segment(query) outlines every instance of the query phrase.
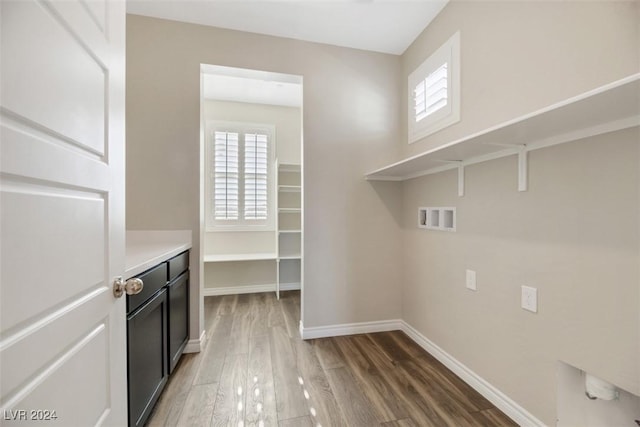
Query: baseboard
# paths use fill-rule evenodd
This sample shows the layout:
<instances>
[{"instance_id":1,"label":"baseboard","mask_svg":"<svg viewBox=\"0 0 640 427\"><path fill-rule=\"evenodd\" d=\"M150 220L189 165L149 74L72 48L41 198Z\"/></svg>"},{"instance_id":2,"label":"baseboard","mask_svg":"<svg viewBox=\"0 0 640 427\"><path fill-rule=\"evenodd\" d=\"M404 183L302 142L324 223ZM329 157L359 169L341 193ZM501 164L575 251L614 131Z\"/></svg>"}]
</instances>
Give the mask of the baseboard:
<instances>
[{"instance_id":1,"label":"baseboard","mask_svg":"<svg viewBox=\"0 0 640 427\"><path fill-rule=\"evenodd\" d=\"M205 331L203 330L199 339L193 339L188 341L185 347L184 352L185 353L197 353L201 352L204 347L205 339Z\"/></svg>"},{"instance_id":2,"label":"baseboard","mask_svg":"<svg viewBox=\"0 0 640 427\"><path fill-rule=\"evenodd\" d=\"M456 359L423 335L405 321L401 321L401 330L404 332L421 347L433 356L503 412L521 426L542 427L546 425L499 390Z\"/></svg>"},{"instance_id":3,"label":"baseboard","mask_svg":"<svg viewBox=\"0 0 640 427\"><path fill-rule=\"evenodd\" d=\"M311 339L358 334L380 332L396 330L400 330L402 326L402 321L398 319L391 320L366 322L345 324L326 326L305 328L300 321L300 331L302 339Z\"/></svg>"},{"instance_id":4,"label":"baseboard","mask_svg":"<svg viewBox=\"0 0 640 427\"><path fill-rule=\"evenodd\" d=\"M310 339L398 330L405 332L412 340L442 363L453 372L493 404L521 426L530 427L542 427L546 425L499 390L431 341L406 322L399 319L367 322L305 328L301 320L299 324L301 339Z\"/></svg>"},{"instance_id":5,"label":"baseboard","mask_svg":"<svg viewBox=\"0 0 640 427\"><path fill-rule=\"evenodd\" d=\"M210 296L227 295L240 294L255 293L272 292L276 292L276 284L262 284L258 285L253 285L233 286L209 288L205 287L203 291L203 296ZM300 290L301 288L300 283L280 283L280 291Z\"/></svg>"}]
</instances>

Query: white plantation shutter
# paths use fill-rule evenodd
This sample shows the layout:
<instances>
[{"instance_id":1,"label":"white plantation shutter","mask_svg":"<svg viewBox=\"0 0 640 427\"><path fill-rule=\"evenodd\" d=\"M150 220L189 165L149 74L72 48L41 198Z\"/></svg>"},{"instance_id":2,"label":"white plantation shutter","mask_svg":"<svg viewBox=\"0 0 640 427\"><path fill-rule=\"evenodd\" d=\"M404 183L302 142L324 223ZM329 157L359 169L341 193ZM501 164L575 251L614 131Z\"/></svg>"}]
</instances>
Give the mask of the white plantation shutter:
<instances>
[{"instance_id":1,"label":"white plantation shutter","mask_svg":"<svg viewBox=\"0 0 640 427\"><path fill-rule=\"evenodd\" d=\"M415 121L417 122L432 114L447 105L448 99L448 64L445 62L423 80L418 83L414 90L415 108Z\"/></svg>"},{"instance_id":2,"label":"white plantation shutter","mask_svg":"<svg viewBox=\"0 0 640 427\"><path fill-rule=\"evenodd\" d=\"M208 123L211 139L207 146L207 155L206 172L208 177L206 187L206 223L207 231L269 231L275 229L275 198L273 185L275 157L275 126L268 124L255 124L240 122L212 122Z\"/></svg>"},{"instance_id":3,"label":"white plantation shutter","mask_svg":"<svg viewBox=\"0 0 640 427\"><path fill-rule=\"evenodd\" d=\"M214 188L213 192L214 200L214 218L217 220L237 220L239 215L239 137L238 133L215 131L214 146Z\"/></svg>"},{"instance_id":4,"label":"white plantation shutter","mask_svg":"<svg viewBox=\"0 0 640 427\"><path fill-rule=\"evenodd\" d=\"M244 220L266 220L268 211L268 137L264 134L252 133L254 134L245 134L244 157Z\"/></svg>"},{"instance_id":5,"label":"white plantation shutter","mask_svg":"<svg viewBox=\"0 0 640 427\"><path fill-rule=\"evenodd\" d=\"M420 64L407 78L407 111L414 112L407 115L407 138L409 143L413 143L460 121L460 98L461 88L460 81L461 69L460 46L460 32L456 32L441 46Z\"/></svg>"}]
</instances>

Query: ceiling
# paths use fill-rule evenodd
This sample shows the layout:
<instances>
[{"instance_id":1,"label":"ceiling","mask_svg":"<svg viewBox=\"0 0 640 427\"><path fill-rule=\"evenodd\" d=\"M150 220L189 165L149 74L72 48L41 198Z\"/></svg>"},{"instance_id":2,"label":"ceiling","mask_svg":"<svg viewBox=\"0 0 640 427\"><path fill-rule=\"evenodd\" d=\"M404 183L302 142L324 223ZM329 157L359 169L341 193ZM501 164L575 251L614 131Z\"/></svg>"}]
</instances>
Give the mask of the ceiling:
<instances>
[{"instance_id":1,"label":"ceiling","mask_svg":"<svg viewBox=\"0 0 640 427\"><path fill-rule=\"evenodd\" d=\"M402 54L446 4L448 0L296 0L278 1L256 0L129 0L126 5L128 13L282 37L392 54Z\"/></svg>"},{"instance_id":2,"label":"ceiling","mask_svg":"<svg viewBox=\"0 0 640 427\"><path fill-rule=\"evenodd\" d=\"M204 99L242 102L256 104L264 104L291 107L302 107L302 77L278 73L221 66L202 64L201 69L203 77L203 95Z\"/></svg>"}]
</instances>

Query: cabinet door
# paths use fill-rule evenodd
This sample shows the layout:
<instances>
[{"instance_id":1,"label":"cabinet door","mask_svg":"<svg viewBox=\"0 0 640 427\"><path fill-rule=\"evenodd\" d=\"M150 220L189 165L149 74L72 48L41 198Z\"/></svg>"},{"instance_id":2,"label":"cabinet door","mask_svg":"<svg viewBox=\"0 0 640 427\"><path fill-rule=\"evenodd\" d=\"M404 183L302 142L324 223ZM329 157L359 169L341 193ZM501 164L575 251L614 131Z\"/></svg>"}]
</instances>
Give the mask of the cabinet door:
<instances>
[{"instance_id":1,"label":"cabinet door","mask_svg":"<svg viewBox=\"0 0 640 427\"><path fill-rule=\"evenodd\" d=\"M167 294L164 288L151 299L127 318L128 359L129 427L144 425L168 379L167 364L167 347L166 343L167 331Z\"/></svg>"},{"instance_id":2,"label":"cabinet door","mask_svg":"<svg viewBox=\"0 0 640 427\"><path fill-rule=\"evenodd\" d=\"M188 270L167 286L169 298L169 374L173 371L188 341L188 303L189 299L188 294L189 281Z\"/></svg>"}]
</instances>

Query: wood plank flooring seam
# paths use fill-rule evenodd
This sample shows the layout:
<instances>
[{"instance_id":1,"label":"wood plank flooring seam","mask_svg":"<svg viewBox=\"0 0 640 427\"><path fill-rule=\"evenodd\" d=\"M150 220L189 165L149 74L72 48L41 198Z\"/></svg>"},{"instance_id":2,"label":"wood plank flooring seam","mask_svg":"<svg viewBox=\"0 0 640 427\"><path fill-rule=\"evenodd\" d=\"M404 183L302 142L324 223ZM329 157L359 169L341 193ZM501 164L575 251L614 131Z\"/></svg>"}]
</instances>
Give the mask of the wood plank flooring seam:
<instances>
[{"instance_id":1,"label":"wood plank flooring seam","mask_svg":"<svg viewBox=\"0 0 640 427\"><path fill-rule=\"evenodd\" d=\"M280 301L271 293L205 297L205 325L208 329L202 353L183 355L150 417L148 426L230 426L331 427L367 427L379 425L390 427L476 427L514 427L514 422L401 331L374 333L302 341L298 331L300 291L282 292Z\"/></svg>"}]
</instances>

